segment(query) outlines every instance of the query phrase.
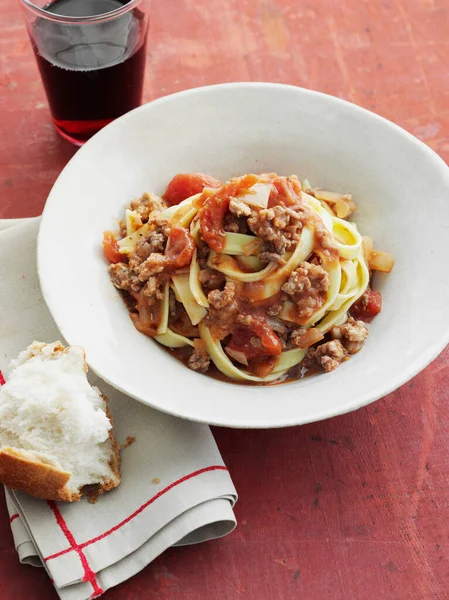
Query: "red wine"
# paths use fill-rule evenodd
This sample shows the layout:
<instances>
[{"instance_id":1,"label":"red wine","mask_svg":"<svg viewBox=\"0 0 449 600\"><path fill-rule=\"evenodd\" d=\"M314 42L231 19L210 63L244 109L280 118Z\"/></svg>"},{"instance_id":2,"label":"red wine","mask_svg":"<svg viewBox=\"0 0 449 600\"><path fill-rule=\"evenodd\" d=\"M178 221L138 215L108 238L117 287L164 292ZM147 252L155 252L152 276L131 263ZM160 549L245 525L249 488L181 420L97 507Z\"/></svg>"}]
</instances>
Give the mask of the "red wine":
<instances>
[{"instance_id":1,"label":"red wine","mask_svg":"<svg viewBox=\"0 0 449 600\"><path fill-rule=\"evenodd\" d=\"M141 104L145 58L146 26L144 13L136 8L131 11L108 20L70 25L41 18L36 18L31 35L38 65L47 95L54 123L59 132L70 141L81 144L106 124ZM55 0L44 8L50 13L66 16L91 16L107 13L123 6L129 0Z\"/></svg>"}]
</instances>

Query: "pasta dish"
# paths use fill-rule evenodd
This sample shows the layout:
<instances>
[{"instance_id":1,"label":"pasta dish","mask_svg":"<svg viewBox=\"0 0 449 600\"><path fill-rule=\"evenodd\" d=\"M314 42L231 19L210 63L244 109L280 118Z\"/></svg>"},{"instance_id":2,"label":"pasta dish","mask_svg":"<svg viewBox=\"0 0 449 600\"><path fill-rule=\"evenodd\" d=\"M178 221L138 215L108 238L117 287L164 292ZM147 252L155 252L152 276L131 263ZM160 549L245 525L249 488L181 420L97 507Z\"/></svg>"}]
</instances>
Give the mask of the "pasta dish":
<instances>
[{"instance_id":1,"label":"pasta dish","mask_svg":"<svg viewBox=\"0 0 449 600\"><path fill-rule=\"evenodd\" d=\"M169 349L191 369L241 383L277 383L320 371L330 372L361 349L368 335L367 323L381 310L382 301L380 293L371 289L372 271L390 272L394 262L391 255L373 250L372 238L361 236L355 223L348 220L356 208L351 196L314 188L307 180L301 182L296 176L284 177L272 173L231 178L224 183L200 173L176 174L161 197L148 193L130 204L120 225L120 233L105 232L103 244L112 282L122 292L135 328Z\"/></svg>"}]
</instances>

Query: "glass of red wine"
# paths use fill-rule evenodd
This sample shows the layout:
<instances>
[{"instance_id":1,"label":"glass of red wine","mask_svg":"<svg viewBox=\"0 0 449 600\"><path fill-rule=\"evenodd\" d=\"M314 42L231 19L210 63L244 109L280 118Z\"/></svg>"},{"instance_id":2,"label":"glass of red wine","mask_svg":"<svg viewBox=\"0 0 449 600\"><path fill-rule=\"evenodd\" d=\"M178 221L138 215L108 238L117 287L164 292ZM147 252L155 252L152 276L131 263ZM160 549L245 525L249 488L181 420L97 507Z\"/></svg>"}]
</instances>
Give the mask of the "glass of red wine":
<instances>
[{"instance_id":1,"label":"glass of red wine","mask_svg":"<svg viewBox=\"0 0 449 600\"><path fill-rule=\"evenodd\" d=\"M19 0L25 14L28 31L48 100L55 127L64 138L79 146L112 120L140 105L142 98L148 18L148 5L150 0L50 0Z\"/></svg>"}]
</instances>

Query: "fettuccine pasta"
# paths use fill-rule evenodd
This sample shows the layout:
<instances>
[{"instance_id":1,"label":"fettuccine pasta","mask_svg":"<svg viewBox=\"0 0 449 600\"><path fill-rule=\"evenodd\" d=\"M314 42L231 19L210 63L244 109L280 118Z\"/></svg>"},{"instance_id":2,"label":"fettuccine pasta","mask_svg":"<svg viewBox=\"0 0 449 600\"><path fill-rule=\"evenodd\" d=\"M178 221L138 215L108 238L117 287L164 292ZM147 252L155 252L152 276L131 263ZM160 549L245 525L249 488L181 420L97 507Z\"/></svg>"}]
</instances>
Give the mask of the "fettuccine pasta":
<instances>
[{"instance_id":1,"label":"fettuccine pasta","mask_svg":"<svg viewBox=\"0 0 449 600\"><path fill-rule=\"evenodd\" d=\"M245 175L223 183L211 177L196 173L175 175L162 198L148 193L127 208L118 234L105 233L103 244L113 284L123 292L135 327L172 351L193 370L244 383L268 384L302 376L307 371L331 371L361 349L368 334L366 324L381 310L381 295L370 288L372 270L392 271L393 259L390 255L374 250L371 238L361 236L355 223L348 220L356 208L351 196L312 188L306 179L302 184L296 176L280 177L275 174Z\"/></svg>"}]
</instances>

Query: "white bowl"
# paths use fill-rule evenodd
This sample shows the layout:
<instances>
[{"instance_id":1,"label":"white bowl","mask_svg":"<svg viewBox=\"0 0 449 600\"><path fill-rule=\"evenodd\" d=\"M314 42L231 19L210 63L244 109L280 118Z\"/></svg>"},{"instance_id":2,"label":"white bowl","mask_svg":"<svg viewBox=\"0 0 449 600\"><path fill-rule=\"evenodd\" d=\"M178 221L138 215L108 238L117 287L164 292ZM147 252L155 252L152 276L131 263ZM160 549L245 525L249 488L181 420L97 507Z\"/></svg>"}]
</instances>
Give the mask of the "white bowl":
<instances>
[{"instance_id":1,"label":"white bowl","mask_svg":"<svg viewBox=\"0 0 449 600\"><path fill-rule=\"evenodd\" d=\"M233 427L275 427L307 423L353 410L386 395L419 372L441 351L449 339L449 168L431 149L394 124L350 103L316 92L278 84L237 83L195 89L165 97L136 109L109 125L80 149L58 178L48 198L41 224L38 245L38 265L43 295L60 330L68 342L85 347L89 366L106 381L129 395L160 410L192 420ZM134 328L120 295L111 285L101 247L102 233L122 215L125 204L145 191L162 192L174 173L200 171L222 179L249 172L275 171L283 175L297 174L320 187L352 193L360 209L355 217L361 231L374 237L376 248L395 254L396 266L389 276L376 276L376 286L384 296L384 311L372 322L369 338L362 351L333 372L274 387L254 387L221 382L189 370Z\"/></svg>"}]
</instances>

